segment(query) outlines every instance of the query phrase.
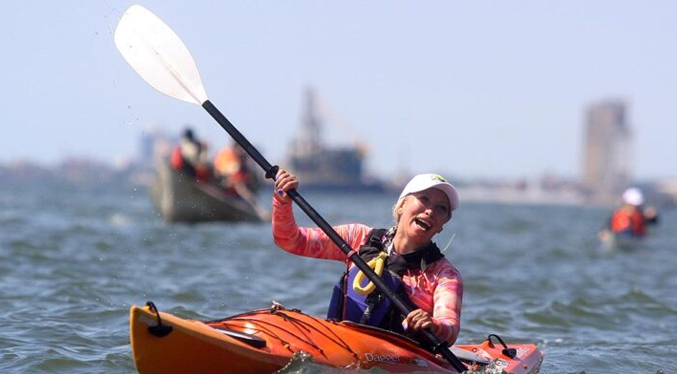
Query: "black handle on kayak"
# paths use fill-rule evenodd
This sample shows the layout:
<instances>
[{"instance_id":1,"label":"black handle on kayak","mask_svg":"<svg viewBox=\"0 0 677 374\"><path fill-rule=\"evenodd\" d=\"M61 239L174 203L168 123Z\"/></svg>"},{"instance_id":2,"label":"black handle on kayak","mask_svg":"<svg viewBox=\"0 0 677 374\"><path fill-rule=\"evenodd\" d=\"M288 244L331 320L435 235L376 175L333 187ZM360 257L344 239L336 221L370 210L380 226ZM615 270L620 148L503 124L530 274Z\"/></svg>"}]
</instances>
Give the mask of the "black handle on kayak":
<instances>
[{"instance_id":1,"label":"black handle on kayak","mask_svg":"<svg viewBox=\"0 0 677 374\"><path fill-rule=\"evenodd\" d=\"M323 230L342 252L349 256L349 258L385 296L389 298L403 315L408 315L412 310L398 295L389 288L386 284L332 227L296 190L287 190L287 195L298 205L319 228ZM201 105L221 126L252 158L265 172L266 178L274 179L279 168L270 164L265 158L208 99ZM453 354L446 343L441 341L430 329L424 329L423 333L425 337L432 346L434 351L443 355L448 362L460 373L467 370L466 366Z\"/></svg>"}]
</instances>

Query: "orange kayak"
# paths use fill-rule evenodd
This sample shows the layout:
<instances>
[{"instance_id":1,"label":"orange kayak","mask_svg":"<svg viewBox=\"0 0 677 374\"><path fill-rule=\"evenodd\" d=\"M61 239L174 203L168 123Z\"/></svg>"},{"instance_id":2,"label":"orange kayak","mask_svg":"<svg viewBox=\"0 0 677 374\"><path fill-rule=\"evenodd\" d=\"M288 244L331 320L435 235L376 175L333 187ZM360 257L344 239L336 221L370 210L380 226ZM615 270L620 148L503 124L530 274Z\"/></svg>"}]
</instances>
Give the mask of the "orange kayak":
<instances>
[{"instance_id":1,"label":"orange kayak","mask_svg":"<svg viewBox=\"0 0 677 374\"><path fill-rule=\"evenodd\" d=\"M168 313L158 312L153 308L132 306L130 313L130 337L133 356L139 374L186 374L190 373L213 374L256 374L273 373L288 364L293 356L305 352L317 363L334 367L345 367L365 369L378 368L394 373L415 372L440 373L452 373L456 372L446 360L424 349L416 342L401 335L380 329L350 322L336 322L308 315L296 310L287 310L277 304L269 309L256 310L216 321L205 322L182 319ZM500 345L494 340L487 340L481 344L454 346L451 351L473 370L489 364L497 367L507 373L524 374L538 373L543 355L534 344ZM514 358L505 355L505 348L513 348Z\"/></svg>"}]
</instances>

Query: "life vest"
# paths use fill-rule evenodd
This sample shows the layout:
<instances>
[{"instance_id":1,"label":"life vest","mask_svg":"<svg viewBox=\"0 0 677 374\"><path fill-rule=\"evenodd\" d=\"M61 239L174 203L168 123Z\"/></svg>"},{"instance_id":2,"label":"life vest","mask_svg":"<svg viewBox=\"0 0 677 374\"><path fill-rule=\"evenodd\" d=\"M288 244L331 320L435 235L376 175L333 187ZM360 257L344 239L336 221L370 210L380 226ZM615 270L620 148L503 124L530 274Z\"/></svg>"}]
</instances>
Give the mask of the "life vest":
<instances>
[{"instance_id":1,"label":"life vest","mask_svg":"<svg viewBox=\"0 0 677 374\"><path fill-rule=\"evenodd\" d=\"M227 176L232 175L240 171L241 167L241 163L240 156L231 148L224 148L218 152L213 162L215 171L220 175L225 175Z\"/></svg>"},{"instance_id":2,"label":"life vest","mask_svg":"<svg viewBox=\"0 0 677 374\"><path fill-rule=\"evenodd\" d=\"M360 286L356 290L353 286L355 279L360 277L361 273L358 267L349 265L346 271L334 287L327 315L328 319L340 321L346 320L377 327L403 334L402 322L404 317L388 298L383 293L376 289L368 293L360 291ZM392 251L390 255L385 255L383 240L387 230L383 229L373 229L357 253L365 262L369 262L381 256L385 257L383 269L380 277L388 287L402 299L413 310L417 308L408 298L401 276L408 269L421 269L421 261L430 264L444 257L434 243L430 243L426 248L404 255L400 255ZM359 284L364 289L364 281Z\"/></svg>"},{"instance_id":3,"label":"life vest","mask_svg":"<svg viewBox=\"0 0 677 374\"><path fill-rule=\"evenodd\" d=\"M641 236L645 235L646 231L645 223L643 214L641 210L637 208L633 208L629 209L625 208L619 208L612 214L610 225L612 231L617 234L623 234L635 236Z\"/></svg>"},{"instance_id":4,"label":"life vest","mask_svg":"<svg viewBox=\"0 0 677 374\"><path fill-rule=\"evenodd\" d=\"M182 155L181 152L180 146L177 145L172 149L170 157L170 165L176 170L182 170L184 166L184 160Z\"/></svg>"}]
</instances>

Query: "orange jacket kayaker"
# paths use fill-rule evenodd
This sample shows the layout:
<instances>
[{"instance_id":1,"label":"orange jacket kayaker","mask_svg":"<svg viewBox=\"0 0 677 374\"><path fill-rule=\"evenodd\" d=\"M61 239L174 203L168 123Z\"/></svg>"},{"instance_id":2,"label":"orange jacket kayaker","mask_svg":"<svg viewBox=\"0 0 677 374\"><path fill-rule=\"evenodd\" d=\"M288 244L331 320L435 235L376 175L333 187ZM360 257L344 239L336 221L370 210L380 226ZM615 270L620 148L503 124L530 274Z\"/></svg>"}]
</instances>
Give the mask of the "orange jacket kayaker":
<instances>
[{"instance_id":1,"label":"orange jacket kayaker","mask_svg":"<svg viewBox=\"0 0 677 374\"><path fill-rule=\"evenodd\" d=\"M388 253L393 252L402 256L429 248L435 235L442 231L444 224L450 220L453 212L458 206L458 194L455 188L440 176L435 174L422 174L416 176L406 185L393 209L393 214L396 224L388 232L385 243ZM431 328L436 335L451 345L455 342L460 330L460 320L463 289L462 279L458 270L443 255L437 261L415 268L408 268L400 275L407 297L417 308L405 317L402 323L407 332L415 333L424 328ZM299 187L299 183L296 177L285 170L280 170L276 178L272 214L272 226L275 243L283 249L291 253L308 257L338 260L345 262L347 257L320 228L298 227L295 220L290 199L285 192ZM355 250L364 244L373 229L363 224L355 223L337 226L333 229Z\"/></svg>"},{"instance_id":2,"label":"orange jacket kayaker","mask_svg":"<svg viewBox=\"0 0 677 374\"><path fill-rule=\"evenodd\" d=\"M250 194L255 192L259 186L259 181L255 173L251 172L249 156L239 144L235 143L231 146L222 148L215 156L213 162L214 173L218 181L225 190L233 190L235 185L240 185L250 191Z\"/></svg>"},{"instance_id":3,"label":"orange jacket kayaker","mask_svg":"<svg viewBox=\"0 0 677 374\"><path fill-rule=\"evenodd\" d=\"M623 194L623 205L613 212L609 221L609 229L614 233L620 235L626 235L636 237L643 237L646 233L646 228L647 224L652 224L657 222L657 217L656 210L650 207L643 210L644 198L642 192L637 188L632 187L626 190Z\"/></svg>"}]
</instances>

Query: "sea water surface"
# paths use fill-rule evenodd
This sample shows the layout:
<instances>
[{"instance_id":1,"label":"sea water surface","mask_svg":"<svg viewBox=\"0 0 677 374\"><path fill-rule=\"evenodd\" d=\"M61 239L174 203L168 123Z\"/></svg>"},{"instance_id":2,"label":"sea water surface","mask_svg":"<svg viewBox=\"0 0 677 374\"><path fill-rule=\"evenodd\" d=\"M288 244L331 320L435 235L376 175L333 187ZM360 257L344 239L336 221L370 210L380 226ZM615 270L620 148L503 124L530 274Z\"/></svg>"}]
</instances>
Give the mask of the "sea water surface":
<instances>
[{"instance_id":1,"label":"sea water surface","mask_svg":"<svg viewBox=\"0 0 677 374\"><path fill-rule=\"evenodd\" d=\"M165 224L156 214L144 187L110 186L86 189L43 186L3 186L0 196L0 373L135 373L129 342L128 315L129 307L153 300L160 309L188 318L214 319L270 305L273 300L315 315L324 315L333 284L343 269L342 263L293 257L273 245L269 224ZM461 208L437 240L442 248L453 234L457 234L445 254L461 271L465 284L460 343L478 343L494 332L510 342L535 342L545 354L541 373L677 373L677 211L663 211L660 224L643 244L631 250L610 252L602 250L595 236L608 214L606 209L574 206L502 204L462 202ZM305 194L300 192L332 225L357 221L382 228L391 224L390 209L397 194ZM301 362L284 370L285 374L330 373L337 371ZM310 221L298 210L299 222L310 226Z\"/></svg>"}]
</instances>

